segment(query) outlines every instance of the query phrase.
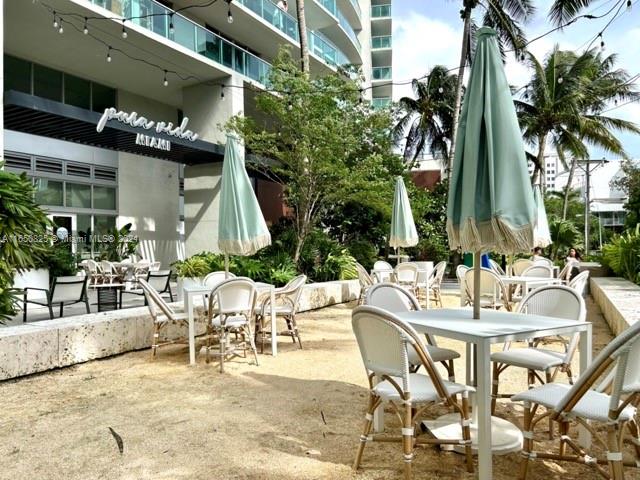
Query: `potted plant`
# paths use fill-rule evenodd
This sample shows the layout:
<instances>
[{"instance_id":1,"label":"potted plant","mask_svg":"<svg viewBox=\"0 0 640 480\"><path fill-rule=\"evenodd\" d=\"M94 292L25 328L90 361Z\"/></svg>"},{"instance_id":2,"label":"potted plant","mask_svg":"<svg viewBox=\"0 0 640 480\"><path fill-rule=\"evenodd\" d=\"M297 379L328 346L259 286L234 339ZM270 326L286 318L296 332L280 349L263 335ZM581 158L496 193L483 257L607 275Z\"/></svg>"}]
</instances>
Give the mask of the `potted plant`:
<instances>
[{"instance_id":1,"label":"potted plant","mask_svg":"<svg viewBox=\"0 0 640 480\"><path fill-rule=\"evenodd\" d=\"M204 278L211 270L208 262L203 258L196 255L185 260L175 262L171 265L175 268L177 275L178 301L182 301L183 297L183 287L194 284L201 284Z\"/></svg>"}]
</instances>

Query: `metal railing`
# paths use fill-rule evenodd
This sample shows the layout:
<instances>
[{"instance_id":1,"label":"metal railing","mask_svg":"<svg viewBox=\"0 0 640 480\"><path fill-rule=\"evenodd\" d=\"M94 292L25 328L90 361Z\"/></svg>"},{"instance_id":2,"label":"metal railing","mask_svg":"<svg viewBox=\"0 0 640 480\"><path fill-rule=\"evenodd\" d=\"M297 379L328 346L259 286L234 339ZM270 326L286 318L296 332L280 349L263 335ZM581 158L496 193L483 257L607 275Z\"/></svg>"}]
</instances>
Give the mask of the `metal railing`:
<instances>
[{"instance_id":1,"label":"metal railing","mask_svg":"<svg viewBox=\"0 0 640 480\"><path fill-rule=\"evenodd\" d=\"M372 44L372 49L387 49L392 47L392 37L390 34L385 36L373 36L371 40Z\"/></svg>"},{"instance_id":2,"label":"metal railing","mask_svg":"<svg viewBox=\"0 0 640 480\"><path fill-rule=\"evenodd\" d=\"M289 37L297 42L299 41L298 23L295 17L277 7L276 4L269 0L236 0L236 1L255 13Z\"/></svg>"}]
</instances>

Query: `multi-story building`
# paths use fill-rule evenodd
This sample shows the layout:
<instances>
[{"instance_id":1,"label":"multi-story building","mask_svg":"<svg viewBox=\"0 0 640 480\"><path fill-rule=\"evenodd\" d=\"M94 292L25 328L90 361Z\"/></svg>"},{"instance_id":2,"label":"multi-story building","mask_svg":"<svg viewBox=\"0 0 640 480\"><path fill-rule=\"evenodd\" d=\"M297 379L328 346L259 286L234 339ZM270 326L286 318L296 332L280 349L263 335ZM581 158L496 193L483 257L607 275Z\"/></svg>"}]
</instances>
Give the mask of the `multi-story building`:
<instances>
[{"instance_id":1,"label":"multi-story building","mask_svg":"<svg viewBox=\"0 0 640 480\"><path fill-rule=\"evenodd\" d=\"M563 170L562 164L559 159L557 155L546 154L548 155L544 155L545 167L545 186L547 191L555 191L559 189L556 185L556 178ZM528 163L528 170L530 177L533 173L534 169L534 165L530 160Z\"/></svg>"},{"instance_id":2,"label":"multi-story building","mask_svg":"<svg viewBox=\"0 0 640 480\"><path fill-rule=\"evenodd\" d=\"M270 0L220 0L213 2L150 0L50 0L38 2L11 0L4 2L4 154L7 169L27 173L37 187L37 199L57 223L81 238L129 223L140 240L143 255L166 264L197 251L217 249L218 194L225 139L223 125L234 114L256 115L254 88L264 89L271 64L281 45L287 45L298 56L300 47L295 0L289 0L287 12ZM366 95L379 105L391 98L391 35L390 0L380 4L366 0L305 0L311 75L322 75L348 63L362 67ZM256 192L268 220L276 220L282 212L278 186L255 178ZM85 255L95 254L95 245L79 243L73 247Z\"/></svg>"}]
</instances>

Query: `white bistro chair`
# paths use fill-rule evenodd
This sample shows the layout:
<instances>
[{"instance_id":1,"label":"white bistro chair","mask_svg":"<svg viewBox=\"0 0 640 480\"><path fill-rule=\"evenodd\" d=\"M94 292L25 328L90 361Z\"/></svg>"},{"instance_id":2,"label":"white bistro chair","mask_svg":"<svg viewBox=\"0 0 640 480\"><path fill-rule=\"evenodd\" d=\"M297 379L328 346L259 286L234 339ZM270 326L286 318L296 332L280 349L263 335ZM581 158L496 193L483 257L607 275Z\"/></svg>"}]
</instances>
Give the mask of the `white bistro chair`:
<instances>
[{"instance_id":1,"label":"white bistro chair","mask_svg":"<svg viewBox=\"0 0 640 480\"><path fill-rule=\"evenodd\" d=\"M459 264L456 268L456 276L459 283L460 289L460 306L466 306L470 305L471 301L471 295L467 292L466 288L466 284L464 278L467 271L471 268L463 264Z\"/></svg>"},{"instance_id":2,"label":"white bistro chair","mask_svg":"<svg viewBox=\"0 0 640 480\"><path fill-rule=\"evenodd\" d=\"M395 280L397 284L407 289L415 295L417 294L417 286L419 271L417 265L407 262L399 263L394 269Z\"/></svg>"},{"instance_id":3,"label":"white bistro chair","mask_svg":"<svg viewBox=\"0 0 640 480\"><path fill-rule=\"evenodd\" d=\"M526 259L518 259L513 262L511 269L511 275L516 276L520 276L525 270L533 265L533 261Z\"/></svg>"},{"instance_id":4,"label":"white bistro chair","mask_svg":"<svg viewBox=\"0 0 640 480\"><path fill-rule=\"evenodd\" d=\"M403 447L404 479L412 478L412 464L415 446L419 444L464 444L467 470L473 472L473 465L469 424L469 393L472 387L442 380L421 338L413 328L390 312L371 306L361 306L353 309L352 324L369 381L369 399L359 446L354 463L355 471L359 467L366 444L371 441L400 441ZM462 438L450 440L418 437L422 415L429 407L442 404L451 407L459 415L462 428ZM401 420L401 436L386 436L382 434L372 434L373 414L377 408L384 408L382 402L387 402ZM426 374L410 373L409 351L413 351L425 368Z\"/></svg>"},{"instance_id":5,"label":"white bistro chair","mask_svg":"<svg viewBox=\"0 0 640 480\"><path fill-rule=\"evenodd\" d=\"M421 310L418 300L408 291L394 284L385 283L387 284L376 284L370 289L365 300L366 305L374 306L393 313ZM427 343L426 348L434 362L440 362L445 367L450 381L455 381L455 373L453 361L461 356L454 350L438 347L434 335L426 334ZM419 356L415 352L410 350L409 353L409 361L414 372L418 369L421 364Z\"/></svg>"},{"instance_id":6,"label":"white bistro chair","mask_svg":"<svg viewBox=\"0 0 640 480\"><path fill-rule=\"evenodd\" d=\"M485 268L481 268L480 277L480 298L479 300L481 308L485 308L498 309L503 308L508 311L512 311L506 287L498 275L493 270ZM468 269L465 273L463 284L465 293L468 296L470 305L477 299L474 299L474 289L475 273L474 269Z\"/></svg>"},{"instance_id":7,"label":"white bistro chair","mask_svg":"<svg viewBox=\"0 0 640 480\"><path fill-rule=\"evenodd\" d=\"M572 386L564 384L548 383L513 396L511 401L524 403L523 456L519 477L522 480L526 479L529 462L535 459L576 462L593 467L601 476L615 480L634 479L640 477L638 469L625 478L624 467L639 468L640 464L640 439L637 417L637 408L640 401L640 322L636 322L607 344L587 369ZM534 431L536 424L546 417L559 424L560 435L558 453L539 452L534 449ZM586 451L570 435L570 424L574 422L588 430L597 444L603 448L605 454L598 456L592 451ZM536 416L539 406L545 407L546 412ZM630 454L625 455L625 444L630 444ZM602 428L596 429L594 424L600 424Z\"/></svg>"},{"instance_id":8,"label":"white bistro chair","mask_svg":"<svg viewBox=\"0 0 640 480\"><path fill-rule=\"evenodd\" d=\"M211 272L204 277L203 281L203 285L211 289L212 290L218 285L225 280L231 278L236 278L236 275L230 272L220 271ZM208 300L208 293L207 295L203 295L204 309L207 310L209 301Z\"/></svg>"},{"instance_id":9,"label":"white bistro chair","mask_svg":"<svg viewBox=\"0 0 640 480\"><path fill-rule=\"evenodd\" d=\"M568 285L569 287L574 289L580 296L584 297L585 295L589 277L589 271L585 270L577 275L572 279L570 281Z\"/></svg>"},{"instance_id":10,"label":"white bistro chair","mask_svg":"<svg viewBox=\"0 0 640 480\"><path fill-rule=\"evenodd\" d=\"M429 288L432 294L431 298L435 301L436 305L439 305L442 309L443 305L441 291L441 287L447 265L447 261L442 261L434 266L432 277L429 280Z\"/></svg>"},{"instance_id":11,"label":"white bistro chair","mask_svg":"<svg viewBox=\"0 0 640 480\"><path fill-rule=\"evenodd\" d=\"M504 345L503 351L494 353L490 356L493 363L492 412L495 411L496 402L497 398L510 398L511 394L499 394L499 377L508 368L512 366L526 369L528 376L528 385L533 386L536 380L543 384L554 381L559 372L565 372L571 384L572 380L571 362L578 344L579 334L575 334L567 343L564 351L557 351L535 347L532 338L527 348L511 348L510 342ZM564 286L545 286L532 291L521 302L517 312L574 320L578 322L584 322L586 318L586 308L584 300L574 289ZM545 379L541 377L540 373L544 373Z\"/></svg>"},{"instance_id":12,"label":"white bistro chair","mask_svg":"<svg viewBox=\"0 0 640 480\"><path fill-rule=\"evenodd\" d=\"M357 270L360 289L360 293L358 301L358 305L362 304L367 291L374 283L373 279L366 270L360 263L356 263L356 268Z\"/></svg>"},{"instance_id":13,"label":"white bistro chair","mask_svg":"<svg viewBox=\"0 0 640 480\"><path fill-rule=\"evenodd\" d=\"M506 273L499 264L495 260L491 259L489 259L489 263L491 268L494 272L500 276L506 276Z\"/></svg>"},{"instance_id":14,"label":"white bistro chair","mask_svg":"<svg viewBox=\"0 0 640 480\"><path fill-rule=\"evenodd\" d=\"M256 286L252 279L244 277L238 277L225 280L212 289L209 298L206 353L206 362L209 363L209 356L212 349L211 340L213 336L217 336L219 340L219 352L213 354L220 357L220 371L224 373L224 360L231 355L235 355L240 348L246 358L247 340L253 353L256 365L258 365L257 352L251 327L256 301ZM239 334L242 338L241 342L230 345L229 333Z\"/></svg>"},{"instance_id":15,"label":"white bistro chair","mask_svg":"<svg viewBox=\"0 0 640 480\"><path fill-rule=\"evenodd\" d=\"M395 280L393 267L389 263L385 261L380 260L375 262L372 271L372 276L377 283L390 282L396 281Z\"/></svg>"}]
</instances>

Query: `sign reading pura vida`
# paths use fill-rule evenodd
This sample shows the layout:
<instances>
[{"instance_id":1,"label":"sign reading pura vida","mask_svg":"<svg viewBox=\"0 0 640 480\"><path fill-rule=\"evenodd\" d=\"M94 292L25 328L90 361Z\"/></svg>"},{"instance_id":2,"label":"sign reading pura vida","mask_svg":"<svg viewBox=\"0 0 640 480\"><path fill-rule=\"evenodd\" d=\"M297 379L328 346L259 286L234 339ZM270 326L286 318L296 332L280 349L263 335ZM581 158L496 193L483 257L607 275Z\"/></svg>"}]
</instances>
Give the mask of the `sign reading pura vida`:
<instances>
[{"instance_id":1,"label":"sign reading pura vida","mask_svg":"<svg viewBox=\"0 0 640 480\"><path fill-rule=\"evenodd\" d=\"M143 116L138 116L137 112L128 113L123 111L119 111L115 108L106 108L96 126L96 132L102 132L108 120L115 120L133 127L148 130L155 130L156 133L162 133L177 138L193 141L197 140L198 134L186 128L188 124L188 118L184 117L180 125L176 126L171 122L156 122L149 120ZM171 151L171 141L142 133L136 133L136 144L167 151Z\"/></svg>"}]
</instances>

